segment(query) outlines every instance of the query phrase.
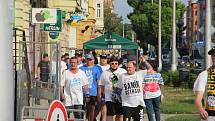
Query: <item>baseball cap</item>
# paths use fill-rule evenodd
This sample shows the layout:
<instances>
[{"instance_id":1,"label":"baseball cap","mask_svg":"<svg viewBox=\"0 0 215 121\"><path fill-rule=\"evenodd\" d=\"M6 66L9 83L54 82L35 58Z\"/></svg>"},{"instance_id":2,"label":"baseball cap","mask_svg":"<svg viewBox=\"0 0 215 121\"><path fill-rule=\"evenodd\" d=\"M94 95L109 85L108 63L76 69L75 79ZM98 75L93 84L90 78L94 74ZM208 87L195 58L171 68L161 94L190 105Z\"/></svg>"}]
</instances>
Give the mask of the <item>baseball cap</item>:
<instances>
[{"instance_id":1,"label":"baseball cap","mask_svg":"<svg viewBox=\"0 0 215 121\"><path fill-rule=\"evenodd\" d=\"M210 50L209 49L208 54L211 55L215 53L215 46Z\"/></svg>"},{"instance_id":2,"label":"baseball cap","mask_svg":"<svg viewBox=\"0 0 215 121\"><path fill-rule=\"evenodd\" d=\"M100 58L106 58L109 57L105 54L102 54L101 53Z\"/></svg>"},{"instance_id":3,"label":"baseball cap","mask_svg":"<svg viewBox=\"0 0 215 121\"><path fill-rule=\"evenodd\" d=\"M94 56L91 54L86 54L85 58L88 59L94 60Z\"/></svg>"}]
</instances>

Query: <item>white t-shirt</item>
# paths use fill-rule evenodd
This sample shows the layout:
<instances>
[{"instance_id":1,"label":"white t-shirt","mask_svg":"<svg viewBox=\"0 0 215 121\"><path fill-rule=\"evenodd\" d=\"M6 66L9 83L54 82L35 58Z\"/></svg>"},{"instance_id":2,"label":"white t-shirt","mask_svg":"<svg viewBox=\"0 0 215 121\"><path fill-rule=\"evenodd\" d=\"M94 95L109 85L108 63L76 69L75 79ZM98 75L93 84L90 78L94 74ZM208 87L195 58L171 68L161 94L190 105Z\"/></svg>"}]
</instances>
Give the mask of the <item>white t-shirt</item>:
<instances>
[{"instance_id":1,"label":"white t-shirt","mask_svg":"<svg viewBox=\"0 0 215 121\"><path fill-rule=\"evenodd\" d=\"M75 74L74 75L71 71L67 70L64 71L61 82L61 86L64 86L65 103L65 106L79 105L83 105L83 92L82 90L83 86L87 85L88 84L88 80L84 72L83 71L79 69L77 73Z\"/></svg>"},{"instance_id":2,"label":"white t-shirt","mask_svg":"<svg viewBox=\"0 0 215 121\"><path fill-rule=\"evenodd\" d=\"M132 75L128 75L127 73L122 74L120 77L119 83L118 84L118 88L122 89L121 95L122 101L122 106L133 107L137 107L138 105L145 106L145 104L143 98L143 83L144 77L147 73L147 70L141 70L136 72Z\"/></svg>"},{"instance_id":3,"label":"white t-shirt","mask_svg":"<svg viewBox=\"0 0 215 121\"><path fill-rule=\"evenodd\" d=\"M204 92L207 84L208 73L206 69L205 71L201 72L198 76L194 84L193 91L195 92L196 91L200 91Z\"/></svg>"},{"instance_id":4,"label":"white t-shirt","mask_svg":"<svg viewBox=\"0 0 215 121\"><path fill-rule=\"evenodd\" d=\"M102 87L103 85L105 89L105 101L113 101L112 98L114 97L112 97L114 94L114 90L113 85L115 84L117 88L118 81L114 83L113 76L114 78L114 74L116 75L119 80L120 75L127 72L125 71L127 70L120 68L119 68L112 73L109 68L108 70L103 72L101 76Z\"/></svg>"},{"instance_id":5,"label":"white t-shirt","mask_svg":"<svg viewBox=\"0 0 215 121\"><path fill-rule=\"evenodd\" d=\"M110 65L108 64L105 66L101 66L103 65L98 64L102 69L102 71L107 71L110 67Z\"/></svg>"}]
</instances>

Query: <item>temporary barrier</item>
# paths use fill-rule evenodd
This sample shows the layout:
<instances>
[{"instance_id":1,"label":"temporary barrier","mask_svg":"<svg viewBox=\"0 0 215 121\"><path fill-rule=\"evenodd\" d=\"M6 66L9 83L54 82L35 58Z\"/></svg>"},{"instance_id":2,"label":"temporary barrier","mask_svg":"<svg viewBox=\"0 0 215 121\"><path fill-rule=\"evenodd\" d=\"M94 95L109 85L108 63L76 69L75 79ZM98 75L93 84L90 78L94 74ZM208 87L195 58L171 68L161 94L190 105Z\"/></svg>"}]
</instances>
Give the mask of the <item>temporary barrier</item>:
<instances>
[{"instance_id":1,"label":"temporary barrier","mask_svg":"<svg viewBox=\"0 0 215 121\"><path fill-rule=\"evenodd\" d=\"M45 120L45 118L39 118L35 113L34 118L22 118L21 120L22 115L26 115L25 114L21 114L23 108L27 106L30 108L24 109L26 110L22 113L31 114L28 110L34 110L41 107L43 108L47 108L52 100L55 100L60 98L60 85L59 87L60 82L61 62L60 64L61 58L60 60L61 54L61 48L59 43L55 42L40 42L26 41L25 35L25 31L23 30L18 29L14 29L13 53L14 59L14 69L15 91L15 115L14 113L15 120L20 121L27 120L25 121L34 120ZM48 73L49 78L47 82L43 82L40 80L35 79L37 67L40 60L41 61L44 53L47 53L49 58L49 75ZM41 105L37 103L41 100L45 102L46 103ZM47 115L47 110L42 112Z\"/></svg>"},{"instance_id":2,"label":"temporary barrier","mask_svg":"<svg viewBox=\"0 0 215 121\"><path fill-rule=\"evenodd\" d=\"M40 119L23 119L23 121L44 121L46 120Z\"/></svg>"},{"instance_id":3,"label":"temporary barrier","mask_svg":"<svg viewBox=\"0 0 215 121\"><path fill-rule=\"evenodd\" d=\"M48 108L30 107L32 106L24 106L22 112L22 121L45 121L47 116L48 110Z\"/></svg>"}]
</instances>

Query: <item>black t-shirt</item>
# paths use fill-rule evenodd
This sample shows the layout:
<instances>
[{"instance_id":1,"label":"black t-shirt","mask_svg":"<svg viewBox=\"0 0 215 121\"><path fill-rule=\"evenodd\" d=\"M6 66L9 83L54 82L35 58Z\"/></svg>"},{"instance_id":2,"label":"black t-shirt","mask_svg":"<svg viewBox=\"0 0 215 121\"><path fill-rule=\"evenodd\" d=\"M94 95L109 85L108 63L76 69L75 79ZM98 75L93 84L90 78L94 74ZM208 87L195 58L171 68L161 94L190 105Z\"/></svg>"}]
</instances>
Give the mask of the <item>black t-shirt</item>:
<instances>
[{"instance_id":1,"label":"black t-shirt","mask_svg":"<svg viewBox=\"0 0 215 121\"><path fill-rule=\"evenodd\" d=\"M49 62L45 61L40 61L38 65L39 68L40 66L40 76L47 75L49 75L50 70L49 69Z\"/></svg>"}]
</instances>

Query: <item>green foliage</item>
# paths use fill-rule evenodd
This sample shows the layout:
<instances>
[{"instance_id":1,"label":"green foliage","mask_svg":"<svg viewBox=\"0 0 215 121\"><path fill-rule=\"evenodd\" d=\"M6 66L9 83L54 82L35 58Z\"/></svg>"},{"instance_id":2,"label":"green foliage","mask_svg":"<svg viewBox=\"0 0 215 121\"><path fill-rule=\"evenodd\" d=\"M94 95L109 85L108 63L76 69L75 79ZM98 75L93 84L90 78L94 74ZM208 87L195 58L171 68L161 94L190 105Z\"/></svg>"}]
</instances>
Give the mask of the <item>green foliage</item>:
<instances>
[{"instance_id":1,"label":"green foliage","mask_svg":"<svg viewBox=\"0 0 215 121\"><path fill-rule=\"evenodd\" d=\"M120 35L122 35L122 30L123 26L122 22L122 18L117 17L117 15L110 11L112 10L106 6L105 5L104 14L104 27L106 32L109 31L116 33Z\"/></svg>"},{"instance_id":2,"label":"green foliage","mask_svg":"<svg viewBox=\"0 0 215 121\"><path fill-rule=\"evenodd\" d=\"M179 71L173 71L175 72L170 72L170 76L172 77L172 82L178 81L179 79Z\"/></svg>"},{"instance_id":3,"label":"green foliage","mask_svg":"<svg viewBox=\"0 0 215 121\"><path fill-rule=\"evenodd\" d=\"M154 1L153 5L152 5L150 0L128 0L128 4L135 9L134 10L128 17L131 21L133 28L137 35L137 39L141 40L141 44L146 43L153 44L151 45L157 46L158 30L158 9L159 5L158 4L158 0L156 1ZM162 43L163 45L167 44L171 40L172 30L172 0L162 0L161 18L162 24L161 22L162 27L160 28L162 28L161 33L162 31ZM180 14L184 12L185 10L185 6L180 2L177 3L176 12L176 22L179 18Z\"/></svg>"},{"instance_id":4,"label":"green foliage","mask_svg":"<svg viewBox=\"0 0 215 121\"><path fill-rule=\"evenodd\" d=\"M166 71L162 73L162 75L164 82L165 85L169 85L170 84L169 79L169 73Z\"/></svg>"},{"instance_id":5,"label":"green foliage","mask_svg":"<svg viewBox=\"0 0 215 121\"><path fill-rule=\"evenodd\" d=\"M195 81L198 75L198 73L196 72L191 72L193 71L189 72L190 71L185 72L177 71L173 72L169 71L164 71L166 72L162 72L162 76L164 81L164 84L170 86L179 87L192 89ZM183 81L183 86L182 84Z\"/></svg>"},{"instance_id":6,"label":"green foliage","mask_svg":"<svg viewBox=\"0 0 215 121\"><path fill-rule=\"evenodd\" d=\"M191 89L192 89L195 81L198 75L194 73L191 73L189 79L188 87Z\"/></svg>"},{"instance_id":7,"label":"green foliage","mask_svg":"<svg viewBox=\"0 0 215 121\"><path fill-rule=\"evenodd\" d=\"M162 73L163 81L164 79L164 84L167 85L171 86L175 83L173 82L178 82L179 80L179 71L173 71L175 72L170 71L166 71Z\"/></svg>"},{"instance_id":8,"label":"green foliage","mask_svg":"<svg viewBox=\"0 0 215 121\"><path fill-rule=\"evenodd\" d=\"M178 116L174 116L166 119L166 121L199 121L200 119L199 115L176 115Z\"/></svg>"}]
</instances>

